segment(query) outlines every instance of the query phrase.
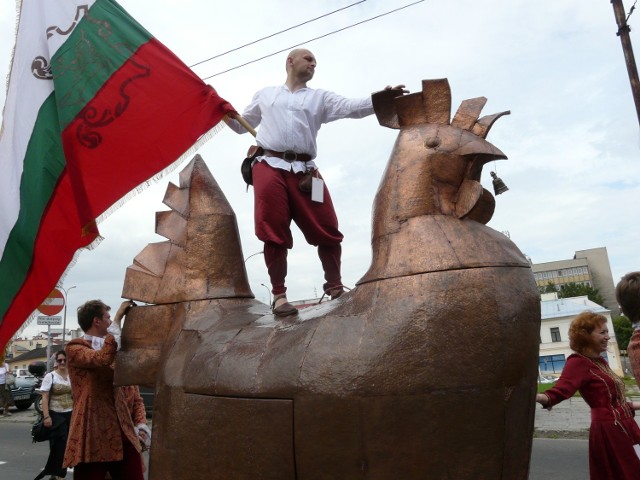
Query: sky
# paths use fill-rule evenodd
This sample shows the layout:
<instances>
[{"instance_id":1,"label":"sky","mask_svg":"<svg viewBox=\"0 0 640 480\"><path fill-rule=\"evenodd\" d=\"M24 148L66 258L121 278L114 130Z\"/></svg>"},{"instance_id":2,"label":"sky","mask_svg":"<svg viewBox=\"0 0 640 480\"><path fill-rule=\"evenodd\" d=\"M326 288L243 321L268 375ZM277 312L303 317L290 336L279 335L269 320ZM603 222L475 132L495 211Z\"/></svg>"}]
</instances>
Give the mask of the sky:
<instances>
[{"instance_id":1,"label":"sky","mask_svg":"<svg viewBox=\"0 0 640 480\"><path fill-rule=\"evenodd\" d=\"M488 97L483 115L511 110L494 125L487 139L506 154L509 160L487 163L482 174L482 185L492 192L490 171L495 170L510 190L496 198L496 211L488 226L504 233L535 263L572 258L576 250L606 246L615 283L628 271L639 270L640 130L611 0L540 0L536 2L517 0L429 0L315 41L310 40L408 4L415 0L366 0L344 10L192 68L202 79L281 50L278 54L205 80L241 112L260 87L284 83L286 52L298 44L313 51L318 63L311 87L327 89L348 97L364 97L389 85L405 84L411 92L420 91L422 79L449 78L453 112L464 98ZM189 66L356 2L352 0L312 0L302 3L294 0L237 0L228 3L205 0L121 0L120 5ZM371 212L374 197L398 132L379 125L374 115L361 120L343 120L322 126L318 139L318 163L333 198L343 235L343 283L352 288L367 270L371 260ZM120 302L126 268L147 244L166 240L155 233L155 212L169 209L161 203L169 181L177 185L177 175L186 162L119 208L98 226L104 239L94 250L82 252L64 277L63 287L68 290L67 326L76 327L76 307L88 299L99 298L116 309ZM251 289L259 301L270 302L269 280L261 253L262 245L253 233L253 191L246 192L239 165L253 139L224 128L199 150L236 214ZM323 274L315 252L294 225L294 249L289 253L288 296L290 300L313 298L322 294ZM14 40L16 9L12 0L0 1L0 78L7 78ZM640 11L630 16L631 42L640 56ZM45 328L30 325L23 334L32 334ZM5 88L0 90L0 104L4 105ZM634 4L625 1L626 12Z\"/></svg>"}]
</instances>

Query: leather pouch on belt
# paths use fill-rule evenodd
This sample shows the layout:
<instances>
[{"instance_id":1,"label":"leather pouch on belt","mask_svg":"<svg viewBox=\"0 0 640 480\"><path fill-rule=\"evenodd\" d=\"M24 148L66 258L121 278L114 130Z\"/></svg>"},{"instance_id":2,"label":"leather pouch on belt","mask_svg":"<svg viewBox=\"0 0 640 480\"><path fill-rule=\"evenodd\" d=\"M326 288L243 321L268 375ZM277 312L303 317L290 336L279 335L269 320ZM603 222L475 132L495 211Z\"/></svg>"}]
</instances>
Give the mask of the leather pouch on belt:
<instances>
[{"instance_id":1,"label":"leather pouch on belt","mask_svg":"<svg viewBox=\"0 0 640 480\"><path fill-rule=\"evenodd\" d=\"M263 154L264 151L262 147L254 145L252 145L248 150L246 158L243 161L241 165L241 173L244 180L248 187L248 186L253 184L252 175L252 164L254 159L259 156Z\"/></svg>"},{"instance_id":2,"label":"leather pouch on belt","mask_svg":"<svg viewBox=\"0 0 640 480\"><path fill-rule=\"evenodd\" d=\"M304 173L298 185L300 190L305 193L310 193L312 189L312 178L317 171L318 170L311 170Z\"/></svg>"}]
</instances>

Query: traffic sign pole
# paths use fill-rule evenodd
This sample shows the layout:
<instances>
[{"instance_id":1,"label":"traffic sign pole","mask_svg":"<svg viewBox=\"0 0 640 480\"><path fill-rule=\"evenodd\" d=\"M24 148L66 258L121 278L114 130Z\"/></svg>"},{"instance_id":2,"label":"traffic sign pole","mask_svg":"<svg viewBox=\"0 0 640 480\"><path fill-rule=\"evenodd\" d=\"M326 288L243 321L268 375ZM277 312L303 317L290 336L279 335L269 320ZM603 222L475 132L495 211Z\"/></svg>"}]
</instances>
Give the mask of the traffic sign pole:
<instances>
[{"instance_id":1,"label":"traffic sign pole","mask_svg":"<svg viewBox=\"0 0 640 480\"><path fill-rule=\"evenodd\" d=\"M49 364L49 360L51 357L51 326L49 323L47 326L47 335L48 339L46 352L47 361L47 365Z\"/></svg>"},{"instance_id":2,"label":"traffic sign pole","mask_svg":"<svg viewBox=\"0 0 640 480\"><path fill-rule=\"evenodd\" d=\"M66 299L60 291L57 288L52 291L38 308L39 311L45 315L54 315L62 311L66 304ZM51 356L51 323L47 323L48 326L47 331L48 340L47 345L47 365L49 364L49 360Z\"/></svg>"}]
</instances>

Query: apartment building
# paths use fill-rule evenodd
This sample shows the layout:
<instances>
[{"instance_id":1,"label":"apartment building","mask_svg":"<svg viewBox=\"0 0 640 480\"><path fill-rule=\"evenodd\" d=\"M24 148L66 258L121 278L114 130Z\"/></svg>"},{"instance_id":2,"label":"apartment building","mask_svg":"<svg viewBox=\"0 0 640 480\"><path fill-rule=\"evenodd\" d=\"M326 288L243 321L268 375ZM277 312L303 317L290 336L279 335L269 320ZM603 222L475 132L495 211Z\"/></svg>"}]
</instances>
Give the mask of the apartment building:
<instances>
[{"instance_id":1,"label":"apartment building","mask_svg":"<svg viewBox=\"0 0 640 480\"><path fill-rule=\"evenodd\" d=\"M532 264L532 269L536 283L539 287L544 288L550 283L554 284L559 291L567 283L574 283L587 285L597 289L604 300L604 307L610 311L615 317L621 314L615 296L615 287L606 247L600 247L591 249L576 251L572 259L560 260L542 263Z\"/></svg>"}]
</instances>

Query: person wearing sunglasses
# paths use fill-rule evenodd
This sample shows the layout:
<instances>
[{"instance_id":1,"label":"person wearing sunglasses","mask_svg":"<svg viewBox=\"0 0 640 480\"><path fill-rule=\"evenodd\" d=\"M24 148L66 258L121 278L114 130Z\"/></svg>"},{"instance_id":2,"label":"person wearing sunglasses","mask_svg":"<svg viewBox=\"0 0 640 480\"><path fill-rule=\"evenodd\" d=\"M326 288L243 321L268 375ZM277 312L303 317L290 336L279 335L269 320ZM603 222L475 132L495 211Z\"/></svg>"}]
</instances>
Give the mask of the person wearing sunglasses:
<instances>
[{"instance_id":1,"label":"person wearing sunglasses","mask_svg":"<svg viewBox=\"0 0 640 480\"><path fill-rule=\"evenodd\" d=\"M42 408L44 419L44 426L51 429L49 440L50 451L44 470L33 480L39 480L47 475L51 475L50 480L66 478L67 469L63 467L63 463L73 406L71 383L67 368L65 351L61 350L55 354L55 369L46 375L39 390L42 395Z\"/></svg>"}]
</instances>

